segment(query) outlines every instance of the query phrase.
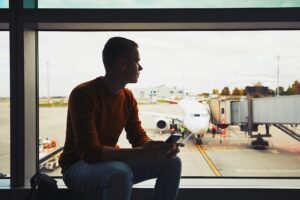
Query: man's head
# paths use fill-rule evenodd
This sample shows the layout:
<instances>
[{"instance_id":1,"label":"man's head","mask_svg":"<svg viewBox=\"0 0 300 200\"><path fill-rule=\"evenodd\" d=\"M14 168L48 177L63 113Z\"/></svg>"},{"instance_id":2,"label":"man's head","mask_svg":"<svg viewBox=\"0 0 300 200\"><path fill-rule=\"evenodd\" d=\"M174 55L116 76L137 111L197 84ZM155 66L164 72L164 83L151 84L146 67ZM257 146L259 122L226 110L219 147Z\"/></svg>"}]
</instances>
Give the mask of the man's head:
<instances>
[{"instance_id":1,"label":"man's head","mask_svg":"<svg viewBox=\"0 0 300 200\"><path fill-rule=\"evenodd\" d=\"M113 37L108 40L103 49L102 54L103 61L106 73L122 73L122 77L124 77L128 83L133 82L137 82L138 77L139 73L142 69L139 63L140 59L138 49L138 44L131 40L125 38L119 37Z\"/></svg>"}]
</instances>

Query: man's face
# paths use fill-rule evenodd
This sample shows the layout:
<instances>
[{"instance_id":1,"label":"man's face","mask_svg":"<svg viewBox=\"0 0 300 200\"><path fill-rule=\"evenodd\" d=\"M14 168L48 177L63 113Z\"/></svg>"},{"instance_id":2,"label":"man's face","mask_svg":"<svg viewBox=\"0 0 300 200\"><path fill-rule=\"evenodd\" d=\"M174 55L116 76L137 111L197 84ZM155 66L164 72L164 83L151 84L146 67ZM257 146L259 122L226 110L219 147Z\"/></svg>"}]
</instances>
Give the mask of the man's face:
<instances>
[{"instance_id":1,"label":"man's face","mask_svg":"<svg viewBox=\"0 0 300 200\"><path fill-rule=\"evenodd\" d=\"M124 71L124 76L128 84L129 83L136 83L138 80L140 72L143 69L139 63L140 62L140 58L139 53L137 49L135 49L131 55L126 59L126 67Z\"/></svg>"}]
</instances>

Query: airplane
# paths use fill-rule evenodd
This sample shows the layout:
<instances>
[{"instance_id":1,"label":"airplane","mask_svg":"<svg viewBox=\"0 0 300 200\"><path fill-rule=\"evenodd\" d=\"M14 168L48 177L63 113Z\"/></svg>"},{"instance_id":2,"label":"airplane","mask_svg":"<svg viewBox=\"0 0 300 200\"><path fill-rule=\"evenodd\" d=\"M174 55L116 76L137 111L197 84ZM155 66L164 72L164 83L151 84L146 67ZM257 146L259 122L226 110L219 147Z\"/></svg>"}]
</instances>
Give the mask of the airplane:
<instances>
[{"instance_id":1,"label":"airplane","mask_svg":"<svg viewBox=\"0 0 300 200\"><path fill-rule=\"evenodd\" d=\"M180 122L183 126L189 130L191 134L189 137L194 134L197 144L203 144L201 139L208 130L210 122L211 116L209 106L192 99L187 99L185 98L179 101L173 100L168 100L169 103L173 104L178 103L179 107L179 115L162 114L158 113L148 112L140 112L140 114L144 114L153 116L158 118L155 123L156 128L160 131L164 131L169 129L170 125L169 121L172 121L172 125L176 125L173 123L176 121ZM167 102L167 100L163 100L161 101Z\"/></svg>"}]
</instances>

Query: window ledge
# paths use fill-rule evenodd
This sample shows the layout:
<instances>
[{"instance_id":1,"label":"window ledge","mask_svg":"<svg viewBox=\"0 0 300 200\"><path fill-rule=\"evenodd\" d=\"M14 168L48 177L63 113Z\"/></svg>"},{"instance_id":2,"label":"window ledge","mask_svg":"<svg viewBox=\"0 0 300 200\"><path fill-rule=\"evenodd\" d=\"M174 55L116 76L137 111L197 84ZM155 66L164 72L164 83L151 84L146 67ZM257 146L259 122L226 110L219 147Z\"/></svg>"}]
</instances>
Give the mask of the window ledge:
<instances>
[{"instance_id":1,"label":"window ledge","mask_svg":"<svg viewBox=\"0 0 300 200\"><path fill-rule=\"evenodd\" d=\"M278 179L274 178L270 179L254 178L249 179L245 178L217 178L219 179L211 178L182 178L180 184L180 188L195 188L212 189L216 188L221 189L235 189L233 188L242 189L300 189L300 179ZM155 179L152 179L135 185L134 188L153 188L155 183Z\"/></svg>"},{"instance_id":2,"label":"window ledge","mask_svg":"<svg viewBox=\"0 0 300 200\"><path fill-rule=\"evenodd\" d=\"M249 179L245 178L217 178L219 179L211 178L181 178L180 188L201 189L201 188L206 189L235 189L233 188L240 189L300 189L300 179L283 179L269 178L271 179L253 178ZM153 188L155 184L155 179L150 179L152 180L145 181L141 183L134 185L134 188ZM10 179L0 179L0 189L11 189L10 184ZM57 178L58 187L61 189L65 189L67 188L61 178ZM22 188L27 190L31 186L27 185Z\"/></svg>"}]
</instances>

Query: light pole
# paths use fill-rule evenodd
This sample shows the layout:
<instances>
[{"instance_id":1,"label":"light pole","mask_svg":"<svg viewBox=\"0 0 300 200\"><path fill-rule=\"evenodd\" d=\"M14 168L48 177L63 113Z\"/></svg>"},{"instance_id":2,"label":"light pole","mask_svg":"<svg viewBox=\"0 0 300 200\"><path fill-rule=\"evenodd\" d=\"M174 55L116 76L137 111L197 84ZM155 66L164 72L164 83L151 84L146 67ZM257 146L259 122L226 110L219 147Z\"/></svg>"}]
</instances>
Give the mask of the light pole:
<instances>
[{"instance_id":1,"label":"light pole","mask_svg":"<svg viewBox=\"0 0 300 200\"><path fill-rule=\"evenodd\" d=\"M277 68L277 96L279 96L279 64L280 56L277 56L277 62L278 60L277 65L278 63Z\"/></svg>"}]
</instances>

